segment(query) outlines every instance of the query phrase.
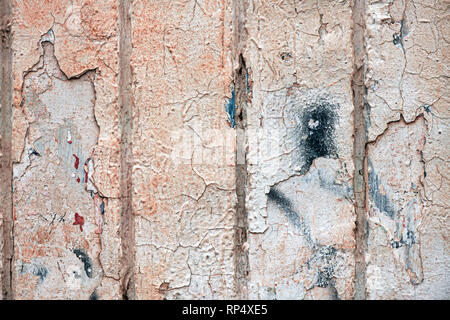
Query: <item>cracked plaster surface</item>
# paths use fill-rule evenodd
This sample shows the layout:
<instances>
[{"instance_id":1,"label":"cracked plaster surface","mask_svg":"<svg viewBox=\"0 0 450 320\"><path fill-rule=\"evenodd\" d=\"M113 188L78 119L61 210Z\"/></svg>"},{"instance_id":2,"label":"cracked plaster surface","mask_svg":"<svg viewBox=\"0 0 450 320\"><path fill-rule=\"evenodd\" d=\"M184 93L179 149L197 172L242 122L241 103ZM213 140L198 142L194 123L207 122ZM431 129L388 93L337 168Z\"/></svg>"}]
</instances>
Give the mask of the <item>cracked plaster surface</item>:
<instances>
[{"instance_id":1,"label":"cracked plaster surface","mask_svg":"<svg viewBox=\"0 0 450 320\"><path fill-rule=\"evenodd\" d=\"M169 1L150 2L144 1L132 1L132 31L133 47L131 58L134 80L132 91L134 99L133 130L133 207L135 211L136 259L136 298L201 299L236 298L234 272L234 218L236 201L234 168L235 132L228 124L223 109L226 100L230 94L231 72L230 57L230 31L231 7L229 1L188 1L180 3Z\"/></svg>"},{"instance_id":2,"label":"cracked plaster surface","mask_svg":"<svg viewBox=\"0 0 450 320\"><path fill-rule=\"evenodd\" d=\"M369 299L448 298L448 102L448 1L388 0L366 2L364 16L364 45L352 43L352 0L246 1L232 5L231 1L131 1L128 8L123 1L74 0L50 1L12 1L13 120L12 135L14 246L12 294L16 299L94 299L211 299L234 298L275 299L352 299L355 293L355 247L358 241L368 241L362 255L365 272L363 294ZM356 58L363 59L366 146L354 151L355 126L352 91L354 47L363 50ZM366 163L361 170L367 196L354 200L354 156L363 151ZM362 198L368 228L365 240L355 235L357 214L355 207ZM236 119L230 119L223 106L236 104ZM122 67L130 65L130 79L124 79ZM130 26L121 21L120 10L130 19ZM132 258L124 262L123 247ZM129 91L129 101L119 96ZM131 39L122 42L128 31Z\"/></svg>"},{"instance_id":3,"label":"cracked plaster surface","mask_svg":"<svg viewBox=\"0 0 450 320\"><path fill-rule=\"evenodd\" d=\"M103 298L117 298L121 296L119 279L124 271L120 269L120 239L117 235L120 217L120 207L118 182L117 85L117 5L115 1L58 1L52 2L32 1L13 1L13 68L14 72L12 160L14 164L14 215L17 225L15 229L14 294L17 299L42 298L71 298L88 299L94 290ZM20 272L21 264L36 261L46 266L48 277L41 282L36 282L34 275ZM71 251L77 248L83 248L92 263L93 273L91 279L83 270L83 262ZM74 213L79 213L85 221L83 234L74 224ZM78 168L74 169L75 155L79 160ZM103 220L100 205L107 216ZM36 233L33 237L27 236L27 232ZM94 201L93 194L102 199ZM49 240L53 246L44 245Z\"/></svg>"},{"instance_id":4,"label":"cracked plaster surface","mask_svg":"<svg viewBox=\"0 0 450 320\"><path fill-rule=\"evenodd\" d=\"M446 141L448 137L448 50L448 1L392 1L370 2L367 7L366 20L367 72L366 76L367 98L369 109L367 134L369 143L367 147L368 175L367 179L369 236L367 257L367 298L372 299L444 299L449 297L448 277L449 273L448 227L448 148Z\"/></svg>"},{"instance_id":5,"label":"cracked plaster surface","mask_svg":"<svg viewBox=\"0 0 450 320\"><path fill-rule=\"evenodd\" d=\"M271 3L263 1L248 2L245 11L245 27L248 33L244 57L252 75L252 99L247 107L248 163L248 191L246 198L249 228L248 240L249 262L248 294L250 298L305 299L348 299L353 295L354 243L354 218L352 180L353 171L352 148L353 118L352 93L350 85L352 73L351 10L349 1L316 1Z\"/></svg>"}]
</instances>

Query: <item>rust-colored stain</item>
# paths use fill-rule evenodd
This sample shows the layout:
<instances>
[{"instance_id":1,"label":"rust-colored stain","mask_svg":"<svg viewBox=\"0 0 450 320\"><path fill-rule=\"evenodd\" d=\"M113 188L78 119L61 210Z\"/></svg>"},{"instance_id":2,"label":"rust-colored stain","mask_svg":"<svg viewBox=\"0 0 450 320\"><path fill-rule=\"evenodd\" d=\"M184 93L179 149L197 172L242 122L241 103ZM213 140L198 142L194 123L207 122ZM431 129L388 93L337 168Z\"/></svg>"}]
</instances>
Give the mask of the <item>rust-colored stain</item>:
<instances>
[{"instance_id":1,"label":"rust-colored stain","mask_svg":"<svg viewBox=\"0 0 450 320\"><path fill-rule=\"evenodd\" d=\"M49 234L47 229L43 227L39 227L36 233L32 236L32 240L40 244L45 244L47 241L49 237Z\"/></svg>"},{"instance_id":2,"label":"rust-colored stain","mask_svg":"<svg viewBox=\"0 0 450 320\"><path fill-rule=\"evenodd\" d=\"M82 227L84 224L84 218L77 213L75 213L75 223L74 221L73 225L80 225L80 231L83 231L83 227Z\"/></svg>"}]
</instances>

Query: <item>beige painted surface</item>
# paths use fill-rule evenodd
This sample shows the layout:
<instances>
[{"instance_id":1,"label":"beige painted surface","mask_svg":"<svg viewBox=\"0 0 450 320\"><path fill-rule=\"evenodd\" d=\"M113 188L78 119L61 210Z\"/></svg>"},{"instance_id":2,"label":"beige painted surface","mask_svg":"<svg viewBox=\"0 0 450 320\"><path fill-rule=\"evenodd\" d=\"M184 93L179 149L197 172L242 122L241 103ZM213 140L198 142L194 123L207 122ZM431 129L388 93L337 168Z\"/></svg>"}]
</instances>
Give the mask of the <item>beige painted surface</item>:
<instances>
[{"instance_id":1,"label":"beige painted surface","mask_svg":"<svg viewBox=\"0 0 450 320\"><path fill-rule=\"evenodd\" d=\"M448 240L449 222L449 188L448 184L449 136L448 124L449 108L448 70L449 54L449 1L416 1L406 0L402 1L370 3L367 8L366 17L367 75L366 79L367 101L370 107L368 122L368 202L369 239L366 259L367 267L367 297L371 299L448 299L450 294L449 283L449 244Z\"/></svg>"},{"instance_id":2,"label":"beige painted surface","mask_svg":"<svg viewBox=\"0 0 450 320\"><path fill-rule=\"evenodd\" d=\"M351 298L354 266L354 216L352 182L353 169L352 150L353 144L352 135L353 131L351 78L352 74L351 9L349 1L316 1L271 3L263 1L249 1L245 11L245 18L248 35L244 57L252 75L252 101L247 107L248 163L248 191L247 195L249 264L250 268L248 283L249 297L257 299L314 299Z\"/></svg>"}]
</instances>

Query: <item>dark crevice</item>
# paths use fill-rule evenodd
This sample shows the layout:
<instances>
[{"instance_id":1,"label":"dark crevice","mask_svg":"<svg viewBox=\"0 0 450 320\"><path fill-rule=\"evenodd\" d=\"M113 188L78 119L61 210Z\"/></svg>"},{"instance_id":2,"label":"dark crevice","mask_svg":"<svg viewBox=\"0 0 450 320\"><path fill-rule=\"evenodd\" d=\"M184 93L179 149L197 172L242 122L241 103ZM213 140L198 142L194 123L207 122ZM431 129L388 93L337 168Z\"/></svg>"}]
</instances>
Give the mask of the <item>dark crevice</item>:
<instances>
[{"instance_id":1,"label":"dark crevice","mask_svg":"<svg viewBox=\"0 0 450 320\"><path fill-rule=\"evenodd\" d=\"M1 276L1 298L7 300L12 300L14 297L13 293L12 272L14 246L13 231L12 182L12 96L13 90L12 67L12 34L11 30L12 14L12 6L10 1L6 0L0 0L0 36L1 40L0 51L0 204L0 219L2 219L2 229L0 235L0 243L2 263Z\"/></svg>"},{"instance_id":2,"label":"dark crevice","mask_svg":"<svg viewBox=\"0 0 450 320\"><path fill-rule=\"evenodd\" d=\"M119 109L120 145L120 166L119 179L121 199L121 229L120 233L123 256L121 262L123 271L121 276L122 278L121 289L122 299L127 300L135 299L134 272L135 263L134 250L134 215L132 209L132 177L133 155L133 104L131 88L132 84L131 55L132 46L131 15L130 1L124 0L120 0L119 3L119 76Z\"/></svg>"},{"instance_id":3,"label":"dark crevice","mask_svg":"<svg viewBox=\"0 0 450 320\"><path fill-rule=\"evenodd\" d=\"M247 182L247 165L246 160L247 150L246 146L247 142L246 131L247 119L246 112L247 102L246 104L247 96L245 82L247 71L243 57L239 57L239 68L234 77L237 102L236 140L236 182L237 204L235 222L235 257L236 279L236 289L237 295L241 298L245 298L247 294L248 257L244 246L247 241L248 225L247 213L245 200L246 196Z\"/></svg>"},{"instance_id":4,"label":"dark crevice","mask_svg":"<svg viewBox=\"0 0 450 320\"><path fill-rule=\"evenodd\" d=\"M237 1L233 3L233 43L232 47L234 71L233 74L235 112L236 146L236 155L235 178L237 201L235 217L235 224L234 255L236 296L240 299L244 299L248 298L247 282L249 269L248 254L246 247L248 230L248 220L245 200L247 189L247 134L246 130L247 126L247 120L246 109L251 100L251 76L244 57L244 49L247 33L245 27L245 8L246 2L242 1Z\"/></svg>"},{"instance_id":5,"label":"dark crevice","mask_svg":"<svg viewBox=\"0 0 450 320\"><path fill-rule=\"evenodd\" d=\"M355 199L355 211L356 215L355 236L356 247L355 252L354 299L361 300L366 299L366 271L365 256L367 249L367 234L368 230L366 212L366 193L367 169L366 156L367 134L367 127L366 114L368 106L366 103L366 88L364 82L365 72L364 63L366 55L366 51L364 39L365 25L365 0L355 0L352 8L353 28L352 36L354 55L352 83L354 114L354 136L353 153L355 170L353 177L353 187Z\"/></svg>"}]
</instances>

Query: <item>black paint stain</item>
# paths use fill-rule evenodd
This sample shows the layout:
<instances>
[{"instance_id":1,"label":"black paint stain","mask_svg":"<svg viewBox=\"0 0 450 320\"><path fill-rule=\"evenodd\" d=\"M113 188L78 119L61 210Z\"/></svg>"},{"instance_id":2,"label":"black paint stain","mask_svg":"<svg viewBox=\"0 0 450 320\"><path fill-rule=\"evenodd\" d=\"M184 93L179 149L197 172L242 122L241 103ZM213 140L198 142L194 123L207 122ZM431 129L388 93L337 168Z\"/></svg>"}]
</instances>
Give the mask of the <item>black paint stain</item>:
<instances>
[{"instance_id":1,"label":"black paint stain","mask_svg":"<svg viewBox=\"0 0 450 320\"><path fill-rule=\"evenodd\" d=\"M308 269L316 268L316 279L313 287L330 288L332 293L333 299L339 300L340 299L336 288L334 279L335 275L335 262L337 254L337 250L332 246L320 246L314 253L312 258L306 262Z\"/></svg>"},{"instance_id":2,"label":"black paint stain","mask_svg":"<svg viewBox=\"0 0 450 320\"><path fill-rule=\"evenodd\" d=\"M99 300L99 297L95 289L91 294L89 298L89 300Z\"/></svg>"},{"instance_id":3,"label":"black paint stain","mask_svg":"<svg viewBox=\"0 0 450 320\"><path fill-rule=\"evenodd\" d=\"M77 257L78 258L82 261L84 265L84 269L86 273L89 278L92 278L92 264L90 259L83 249L74 249L73 252Z\"/></svg>"},{"instance_id":4,"label":"black paint stain","mask_svg":"<svg viewBox=\"0 0 450 320\"><path fill-rule=\"evenodd\" d=\"M269 192L267 195L269 200L277 204L279 208L283 211L290 222L305 236L306 240L310 245L314 247L316 245L312 239L311 234L309 228L305 224L297 213L296 213L290 200L288 199L280 192L273 187L271 187Z\"/></svg>"},{"instance_id":5,"label":"black paint stain","mask_svg":"<svg viewBox=\"0 0 450 320\"><path fill-rule=\"evenodd\" d=\"M317 102L311 103L306 106L301 114L300 121L296 131L300 151L304 158L304 163L300 171L300 174L305 174L309 169L313 161L314 160L321 157L333 157L337 156L336 150L337 150L334 139L335 127L337 120L337 111L338 105L329 102L323 99L319 99Z\"/></svg>"},{"instance_id":6,"label":"black paint stain","mask_svg":"<svg viewBox=\"0 0 450 320\"><path fill-rule=\"evenodd\" d=\"M280 57L283 62L289 62L292 58L292 54L288 52L284 52L280 54Z\"/></svg>"},{"instance_id":7,"label":"black paint stain","mask_svg":"<svg viewBox=\"0 0 450 320\"><path fill-rule=\"evenodd\" d=\"M403 234L399 241L393 241L395 240L391 239L391 244L392 248L396 249L401 247L404 246L410 247L417 242L415 233L413 231L409 230L408 230L406 234L406 238L403 237Z\"/></svg>"},{"instance_id":8,"label":"black paint stain","mask_svg":"<svg viewBox=\"0 0 450 320\"><path fill-rule=\"evenodd\" d=\"M317 286L319 287L326 288L329 284L329 282L334 272L334 266L332 265L330 265L323 268L323 269L318 271L318 277L316 283Z\"/></svg>"},{"instance_id":9,"label":"black paint stain","mask_svg":"<svg viewBox=\"0 0 450 320\"><path fill-rule=\"evenodd\" d=\"M34 148L30 148L29 153L30 157L32 155L38 156L41 156L40 153L37 152Z\"/></svg>"},{"instance_id":10,"label":"black paint stain","mask_svg":"<svg viewBox=\"0 0 450 320\"><path fill-rule=\"evenodd\" d=\"M34 273L33 271L33 274L39 277L40 282L43 282L45 278L46 278L48 274L48 270L44 267L38 267Z\"/></svg>"},{"instance_id":11,"label":"black paint stain","mask_svg":"<svg viewBox=\"0 0 450 320\"><path fill-rule=\"evenodd\" d=\"M298 214L296 213L290 200L285 197L282 193L272 186L269 192L267 195L269 200L277 204L280 209L284 212L290 222L299 229L313 249L314 253L312 258L306 262L308 269L315 269L316 279L313 285L315 287L330 288L332 297L333 299L340 300L335 284L334 278L335 276L335 263L337 252L337 250L332 246L317 245L313 240L309 229Z\"/></svg>"},{"instance_id":12,"label":"black paint stain","mask_svg":"<svg viewBox=\"0 0 450 320\"><path fill-rule=\"evenodd\" d=\"M21 267L20 273L23 274L28 273L28 272L34 275L39 277L38 282L38 283L42 283L46 278L48 274L48 271L46 267L38 265L31 264L27 264L27 265L22 264Z\"/></svg>"},{"instance_id":13,"label":"black paint stain","mask_svg":"<svg viewBox=\"0 0 450 320\"><path fill-rule=\"evenodd\" d=\"M407 41L405 38L408 34L409 33L408 30L405 20L402 20L398 23L400 23L400 29L399 33L397 33L393 34L393 44L397 46L398 45L403 51L404 53L404 42Z\"/></svg>"},{"instance_id":14,"label":"black paint stain","mask_svg":"<svg viewBox=\"0 0 450 320\"><path fill-rule=\"evenodd\" d=\"M369 193L374 203L375 207L379 209L380 211L384 213L392 219L394 218L395 214L395 210L389 198L386 194L382 194L380 191L380 186L381 184L380 179L375 172L370 160L368 161L369 169Z\"/></svg>"}]
</instances>

